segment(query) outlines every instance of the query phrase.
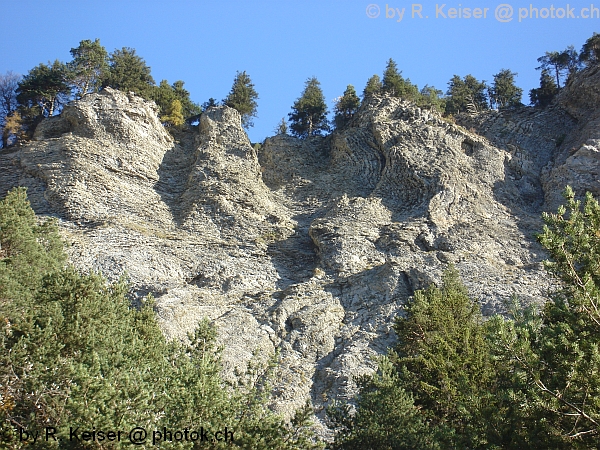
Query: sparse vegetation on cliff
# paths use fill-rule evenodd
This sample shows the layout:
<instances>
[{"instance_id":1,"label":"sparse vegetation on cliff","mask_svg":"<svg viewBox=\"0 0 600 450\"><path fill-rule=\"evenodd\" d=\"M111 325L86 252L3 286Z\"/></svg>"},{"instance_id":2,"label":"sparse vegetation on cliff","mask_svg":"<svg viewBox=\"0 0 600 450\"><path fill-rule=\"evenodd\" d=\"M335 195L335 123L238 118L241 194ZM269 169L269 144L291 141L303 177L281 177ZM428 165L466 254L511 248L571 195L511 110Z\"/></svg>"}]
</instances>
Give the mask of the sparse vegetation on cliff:
<instances>
[{"instance_id":1,"label":"sparse vegetation on cliff","mask_svg":"<svg viewBox=\"0 0 600 450\"><path fill-rule=\"evenodd\" d=\"M191 100L189 91L183 88L185 81L179 80L171 85L164 79L157 86L151 74L151 69L134 48L124 47L109 54L98 39L81 41L78 46L70 50L73 59L65 64L57 60L52 63L40 64L21 77L10 72L0 77L0 122L3 148L21 139L30 138L40 120L60 112L62 107L73 98L78 99L107 87L133 93L158 104L160 116L171 116L176 100L180 102L184 121L194 122L202 111L218 104L213 97L201 106ZM369 79L363 91L364 99L376 94L396 97L413 102L421 108L432 109L447 115L469 112L474 113L491 108L501 109L509 107L521 106L522 89L515 85L516 73L504 68L495 75L493 83L489 85L469 74L463 77L456 75L449 81L446 94L432 86L427 85L421 89L403 76L396 62L390 57L381 78L377 74ZM599 35L595 33L585 43L579 53L571 45L564 50L547 52L538 59L542 71L539 88L530 89L529 94L531 106L547 107L562 87L579 71L598 62ZM295 103L289 116L291 134L302 137L322 134L331 130L330 124L343 128L361 101L347 90L335 106L333 121L327 118L327 106L318 81L313 77L307 81L303 94ZM241 115L244 128L252 127L256 116L258 95L246 71L237 73L231 91L221 103L237 110ZM8 120L18 110L18 128L15 120ZM173 125L173 121L166 120L165 125Z\"/></svg>"}]
</instances>

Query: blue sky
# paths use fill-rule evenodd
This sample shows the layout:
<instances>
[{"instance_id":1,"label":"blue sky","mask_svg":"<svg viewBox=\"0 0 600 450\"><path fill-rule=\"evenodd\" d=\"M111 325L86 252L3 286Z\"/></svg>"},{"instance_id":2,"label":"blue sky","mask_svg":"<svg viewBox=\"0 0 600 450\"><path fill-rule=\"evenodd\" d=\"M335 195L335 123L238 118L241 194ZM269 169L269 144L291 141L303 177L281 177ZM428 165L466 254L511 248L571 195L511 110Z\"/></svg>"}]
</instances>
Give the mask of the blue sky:
<instances>
[{"instance_id":1,"label":"blue sky","mask_svg":"<svg viewBox=\"0 0 600 450\"><path fill-rule=\"evenodd\" d=\"M41 62L57 59L70 61L69 50L82 40L99 38L108 51L125 46L135 48L151 68L155 82L183 80L194 101L201 103L212 97L221 100L229 93L236 71L247 71L259 92L258 117L249 132L252 142L259 142L271 134L279 121L288 114L295 99L299 97L308 77L316 76L320 81L331 111L334 99L342 94L348 84L353 84L360 93L369 77L376 73L381 75L389 58L393 58L405 76L421 87L427 83L445 91L452 75L472 74L489 82L500 69L507 68L518 73L517 84L527 92L539 84L538 57L551 50L562 50L572 44L578 49L594 31L600 32L600 18L577 18L593 1L524 0L421 2L367 0L239 1L235 0L207 1L76 0L5 1L2 9L4 19L21 24L5 31L5 38L0 41L0 74L10 70L23 74ZM450 18L450 8L471 10L488 8L485 18ZM510 22L496 21L495 12L501 3L511 5L514 15ZM537 9L539 14L567 15L567 3L575 18L518 18ZM423 18L411 17L413 5L417 11L420 5ZM398 10L406 12L399 23Z\"/></svg>"}]
</instances>

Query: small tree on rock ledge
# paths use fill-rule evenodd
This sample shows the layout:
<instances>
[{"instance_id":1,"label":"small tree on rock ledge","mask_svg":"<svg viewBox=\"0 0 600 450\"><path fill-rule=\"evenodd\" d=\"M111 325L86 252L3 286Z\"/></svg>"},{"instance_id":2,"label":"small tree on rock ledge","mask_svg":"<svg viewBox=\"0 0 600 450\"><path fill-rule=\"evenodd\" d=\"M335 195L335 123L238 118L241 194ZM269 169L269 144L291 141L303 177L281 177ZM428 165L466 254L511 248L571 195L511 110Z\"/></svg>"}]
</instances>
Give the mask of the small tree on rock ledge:
<instances>
[{"instance_id":1,"label":"small tree on rock ledge","mask_svg":"<svg viewBox=\"0 0 600 450\"><path fill-rule=\"evenodd\" d=\"M256 117L258 95L250 78L245 72L238 72L236 76L231 90L228 96L223 100L223 104L227 106L235 109L240 113L243 127L247 129L253 126L252 118Z\"/></svg>"},{"instance_id":2,"label":"small tree on rock ledge","mask_svg":"<svg viewBox=\"0 0 600 450\"><path fill-rule=\"evenodd\" d=\"M347 125L354 116L360 106L360 100L356 93L354 86L348 85L342 97L337 100L335 107L335 115L334 120L337 128L342 128Z\"/></svg>"},{"instance_id":3,"label":"small tree on rock ledge","mask_svg":"<svg viewBox=\"0 0 600 450\"><path fill-rule=\"evenodd\" d=\"M171 102L167 115L160 117L160 121L168 125L176 128L180 128L185 122L182 111L182 105L180 100L176 99Z\"/></svg>"},{"instance_id":4,"label":"small tree on rock ledge","mask_svg":"<svg viewBox=\"0 0 600 450\"><path fill-rule=\"evenodd\" d=\"M287 135L288 133L288 126L286 121L285 118L282 118L280 122L275 129L276 136L277 135Z\"/></svg>"},{"instance_id":5,"label":"small tree on rock ledge","mask_svg":"<svg viewBox=\"0 0 600 450\"><path fill-rule=\"evenodd\" d=\"M327 118L327 108L322 90L319 82L314 76L306 81L304 90L301 97L297 99L292 108L292 113L288 114L291 122L290 129L294 135L303 138L319 135L323 132L329 131L330 129Z\"/></svg>"}]
</instances>

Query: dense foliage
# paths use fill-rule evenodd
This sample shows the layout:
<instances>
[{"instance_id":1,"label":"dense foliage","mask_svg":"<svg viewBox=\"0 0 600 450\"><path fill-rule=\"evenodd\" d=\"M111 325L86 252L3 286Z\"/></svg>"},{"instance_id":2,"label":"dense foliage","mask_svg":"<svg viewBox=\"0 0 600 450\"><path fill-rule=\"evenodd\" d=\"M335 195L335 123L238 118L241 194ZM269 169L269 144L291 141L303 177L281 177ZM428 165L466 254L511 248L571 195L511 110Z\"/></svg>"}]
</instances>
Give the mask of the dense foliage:
<instances>
[{"instance_id":1,"label":"dense foliage","mask_svg":"<svg viewBox=\"0 0 600 450\"><path fill-rule=\"evenodd\" d=\"M124 92L132 92L146 99L150 99L155 82L151 75L151 69L146 63L143 58L136 53L135 49L124 47L121 49L117 49L109 55L109 68L102 81L102 87L109 87L120 90Z\"/></svg>"},{"instance_id":2,"label":"dense foliage","mask_svg":"<svg viewBox=\"0 0 600 450\"><path fill-rule=\"evenodd\" d=\"M408 100L414 101L418 98L419 91L416 85L412 84L409 79L405 79L398 70L396 62L391 57L388 61L386 68L383 75L382 84L382 91L393 96Z\"/></svg>"},{"instance_id":3,"label":"dense foliage","mask_svg":"<svg viewBox=\"0 0 600 450\"><path fill-rule=\"evenodd\" d=\"M191 100L190 93L184 87L184 81L178 80L171 84L166 79L156 85L149 66L134 48L124 47L109 54L98 39L80 41L79 46L70 49L72 60L66 63L58 61L39 64L22 77L11 72L0 76L0 126L3 149L19 140L31 138L36 126L42 119L59 113L63 105L73 98L78 99L107 87L134 93L157 104L160 117L175 119L162 121L168 127L181 122L178 111L180 103L184 123L192 124L198 120L201 112L220 104L212 97L201 106ZM375 95L388 95L412 102L421 108L430 109L449 116L462 113L474 113L491 108L498 109L521 106L522 89L517 86L515 80L517 74L505 68L493 76L495 80L489 85L470 74L464 76L454 75L449 82L446 94L433 86L427 85L420 89L403 75L396 62L390 58L382 75L373 75L368 81L362 93L363 101ZM549 51L539 58L540 86L529 91L531 105L539 107L549 106L560 90L582 68L593 66L600 61L600 34L594 32L578 53L572 45L561 51ZM331 130L326 103L319 82L313 77L308 81L303 94L293 105L289 118L290 133L300 137L323 134ZM250 128L256 115L258 94L246 72L237 72L230 94L220 103L240 111L244 128ZM336 101L332 123L338 128L344 128L360 103L357 95L348 91ZM278 126L276 132L283 130Z\"/></svg>"},{"instance_id":4,"label":"dense foliage","mask_svg":"<svg viewBox=\"0 0 600 450\"><path fill-rule=\"evenodd\" d=\"M383 86L382 85L381 79L378 74L374 74L368 81L363 91L363 98L367 98L373 95L381 92Z\"/></svg>"},{"instance_id":5,"label":"dense foliage","mask_svg":"<svg viewBox=\"0 0 600 450\"><path fill-rule=\"evenodd\" d=\"M587 192L583 206L568 187L565 193L567 203L556 214L544 214L545 228L538 238L551 256L551 261L547 264L548 270L562 280L565 287L546 306L542 315L542 325L539 338L534 347L535 363L533 377L539 395L543 397L542 406L553 426L564 436L574 441L598 443L600 436L600 210L598 202Z\"/></svg>"},{"instance_id":6,"label":"dense foliage","mask_svg":"<svg viewBox=\"0 0 600 450\"><path fill-rule=\"evenodd\" d=\"M228 96L223 100L223 104L235 109L241 114L242 124L246 130L254 125L252 120L257 114L257 105L258 94L248 74L245 71L237 73L231 90Z\"/></svg>"},{"instance_id":7,"label":"dense foliage","mask_svg":"<svg viewBox=\"0 0 600 450\"><path fill-rule=\"evenodd\" d=\"M419 107L436 110L441 113L445 110L445 100L443 97L443 92L436 89L435 87L427 85L420 91L417 86L411 83L409 79L405 79L398 69L397 64L394 60L390 58L387 63L382 79L376 74L369 78L363 92L363 98L366 99L374 95L379 95L386 94L416 103Z\"/></svg>"},{"instance_id":8,"label":"dense foliage","mask_svg":"<svg viewBox=\"0 0 600 450\"><path fill-rule=\"evenodd\" d=\"M448 92L447 90L448 99L446 103L446 112L452 114L456 114L464 112L476 112L489 109L486 91L487 87L485 81L480 81L471 75L468 75L463 78L455 74L448 84Z\"/></svg>"},{"instance_id":9,"label":"dense foliage","mask_svg":"<svg viewBox=\"0 0 600 450\"><path fill-rule=\"evenodd\" d=\"M558 87L554 79L550 74L548 70L542 70L540 78L540 87L530 90L529 97L530 95L530 102L532 105L544 108L550 105L558 92Z\"/></svg>"},{"instance_id":10,"label":"dense foliage","mask_svg":"<svg viewBox=\"0 0 600 450\"><path fill-rule=\"evenodd\" d=\"M305 88L300 98L297 99L292 108L292 112L288 114L290 121L290 131L296 136L303 138L319 135L323 132L329 131L330 127L327 118L327 107L320 83L314 76L305 82Z\"/></svg>"},{"instance_id":11,"label":"dense foliage","mask_svg":"<svg viewBox=\"0 0 600 450\"><path fill-rule=\"evenodd\" d=\"M417 105L422 108L426 108L434 110L440 113L444 113L446 106L446 101L447 101L444 97L443 92L439 90L432 86L426 85L421 89L419 97L417 99Z\"/></svg>"},{"instance_id":12,"label":"dense foliage","mask_svg":"<svg viewBox=\"0 0 600 450\"><path fill-rule=\"evenodd\" d=\"M600 61L600 33L594 33L592 37L589 38L583 46L580 52L579 58L582 63L586 66L590 66L596 64Z\"/></svg>"},{"instance_id":13,"label":"dense foliage","mask_svg":"<svg viewBox=\"0 0 600 450\"><path fill-rule=\"evenodd\" d=\"M544 214L545 228L538 238L551 257L546 268L563 282L563 288L549 299L541 311L512 305L510 318L495 316L486 321L482 319L478 305L470 299L454 268L447 269L441 287L432 286L423 291L417 291L406 307L406 315L398 318L395 327L399 344L380 362L378 374L359 380L360 394L356 399L357 410L354 415L347 405L337 405L329 413L337 432L334 448L352 449L409 448L583 449L598 448L600 426L600 205L588 193L583 206L574 197L573 191L567 187L565 194L567 204L556 214Z\"/></svg>"},{"instance_id":14,"label":"dense foliage","mask_svg":"<svg viewBox=\"0 0 600 450\"><path fill-rule=\"evenodd\" d=\"M165 124L176 128L180 128L185 122L183 112L183 108L180 100L174 99L167 110L167 114L160 117L161 122Z\"/></svg>"},{"instance_id":15,"label":"dense foliage","mask_svg":"<svg viewBox=\"0 0 600 450\"><path fill-rule=\"evenodd\" d=\"M172 429L207 430L211 439L216 431L233 431L233 442L216 442L213 447L266 449L319 448L312 440L307 428L310 409L301 410L289 425L268 409L272 366L253 365L238 386L227 386L221 378L221 349L215 345L216 331L206 320L201 322L187 344L166 341L157 324L151 298L147 298L140 309L132 308L126 298L127 286L123 281L110 285L98 274L81 275L73 267L65 266L66 256L54 222L48 221L39 224L28 203L24 189L20 188L10 192L0 204L0 415L4 448L23 448L29 444L17 440L18 430L23 429L31 436L49 426L56 428L56 435L61 441L36 442L36 448L82 448L83 444L70 436L70 427L86 430L130 430L137 426L151 430ZM120 443L104 441L102 448L128 447L128 441ZM191 441L182 446L166 443L160 448L192 448ZM7 436L15 438L6 443Z\"/></svg>"},{"instance_id":16,"label":"dense foliage","mask_svg":"<svg viewBox=\"0 0 600 450\"><path fill-rule=\"evenodd\" d=\"M66 65L57 60L50 64L40 64L29 71L18 84L18 87L16 91L18 103L28 109L37 109L40 116L47 117L52 116L67 100L70 93L70 88L68 82L68 69Z\"/></svg>"},{"instance_id":17,"label":"dense foliage","mask_svg":"<svg viewBox=\"0 0 600 450\"><path fill-rule=\"evenodd\" d=\"M87 40L81 41L78 47L72 48L70 52L74 60L67 64L70 71L69 78L72 85L75 91L76 98L81 98L89 93L97 91L103 78L109 69L108 60L108 54L106 50L100 43L98 38L94 42Z\"/></svg>"},{"instance_id":18,"label":"dense foliage","mask_svg":"<svg viewBox=\"0 0 600 450\"><path fill-rule=\"evenodd\" d=\"M202 110L199 105L191 101L190 96L190 92L185 89L183 80L178 80L170 86L167 80L162 80L159 85L153 88L150 97L158 105L160 114L169 115L173 115L173 108L180 108L180 112L184 120L188 119L199 114Z\"/></svg>"},{"instance_id":19,"label":"dense foliage","mask_svg":"<svg viewBox=\"0 0 600 450\"><path fill-rule=\"evenodd\" d=\"M360 100L353 85L348 85L342 97L337 99L334 110L334 123L337 128L342 128L346 126L354 116L360 106Z\"/></svg>"},{"instance_id":20,"label":"dense foliage","mask_svg":"<svg viewBox=\"0 0 600 450\"><path fill-rule=\"evenodd\" d=\"M522 106L521 100L523 92L521 88L517 87L515 83L515 78L517 74L507 69L502 69L499 73L494 75L494 80L492 85L489 90L490 100L491 104L498 109L502 109L510 107L515 107Z\"/></svg>"},{"instance_id":21,"label":"dense foliage","mask_svg":"<svg viewBox=\"0 0 600 450\"><path fill-rule=\"evenodd\" d=\"M339 429L336 439L338 448L358 448L354 442L380 442L379 446L365 444L362 448L477 448L486 441L486 419L493 407L494 370L485 336L485 328L477 304L471 301L455 270L451 267L444 276L442 287L432 286L423 291L417 291L414 297L406 306L406 315L397 319L395 329L398 336L398 345L380 364L379 374L361 380L361 393L357 400L358 412L353 418L349 413L344 404L331 412L335 427ZM384 422L412 423L405 433L398 428L389 427L382 437L378 427L368 425L382 415ZM394 411L379 411L385 405L395 403L402 405L402 409ZM400 438L401 433L405 444L395 444ZM388 399L387 395L396 395L398 399Z\"/></svg>"}]
</instances>

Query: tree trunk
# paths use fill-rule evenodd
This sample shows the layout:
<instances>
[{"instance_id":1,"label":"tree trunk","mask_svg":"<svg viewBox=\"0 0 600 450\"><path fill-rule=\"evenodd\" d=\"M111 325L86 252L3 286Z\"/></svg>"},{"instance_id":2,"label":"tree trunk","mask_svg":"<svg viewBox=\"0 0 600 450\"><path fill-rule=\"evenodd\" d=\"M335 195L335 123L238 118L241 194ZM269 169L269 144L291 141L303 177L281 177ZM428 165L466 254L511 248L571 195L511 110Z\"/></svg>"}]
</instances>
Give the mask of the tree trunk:
<instances>
[{"instance_id":1,"label":"tree trunk","mask_svg":"<svg viewBox=\"0 0 600 450\"><path fill-rule=\"evenodd\" d=\"M9 132L5 126L2 132L2 148L7 148L8 146Z\"/></svg>"},{"instance_id":2,"label":"tree trunk","mask_svg":"<svg viewBox=\"0 0 600 450\"><path fill-rule=\"evenodd\" d=\"M54 99L51 99L53 100L49 102L48 117L52 117L53 116L54 108Z\"/></svg>"},{"instance_id":3,"label":"tree trunk","mask_svg":"<svg viewBox=\"0 0 600 450\"><path fill-rule=\"evenodd\" d=\"M90 82L90 78L86 78L84 85L83 90L81 94L80 98L83 98L88 92Z\"/></svg>"}]
</instances>

